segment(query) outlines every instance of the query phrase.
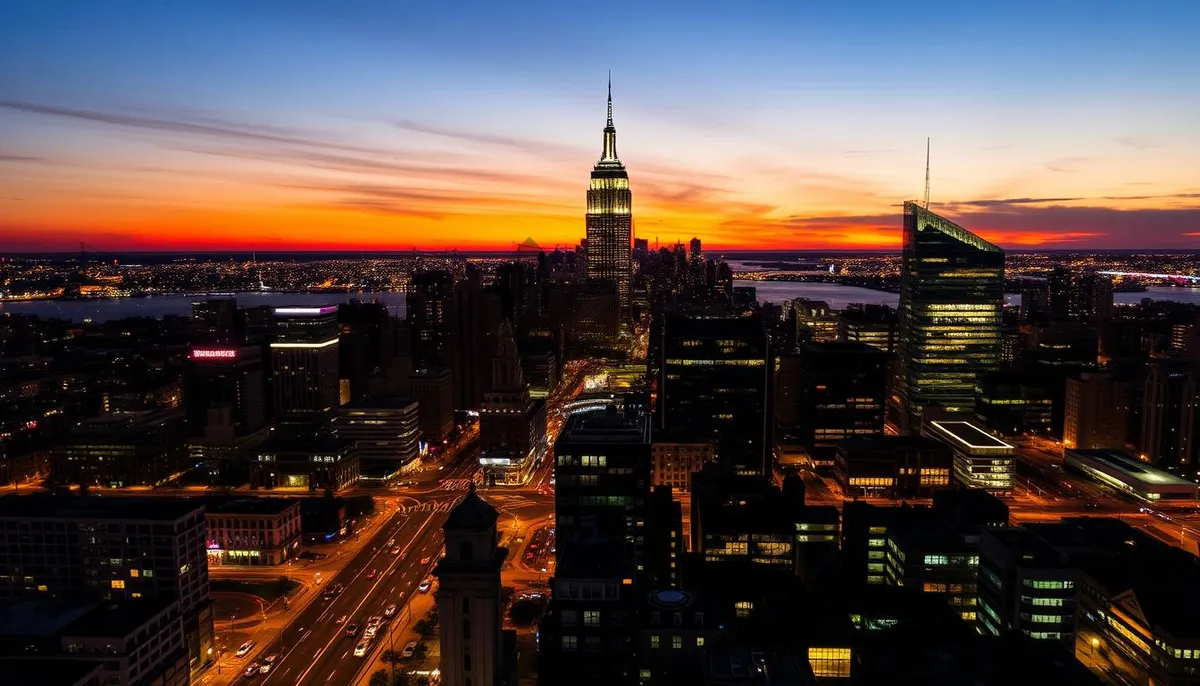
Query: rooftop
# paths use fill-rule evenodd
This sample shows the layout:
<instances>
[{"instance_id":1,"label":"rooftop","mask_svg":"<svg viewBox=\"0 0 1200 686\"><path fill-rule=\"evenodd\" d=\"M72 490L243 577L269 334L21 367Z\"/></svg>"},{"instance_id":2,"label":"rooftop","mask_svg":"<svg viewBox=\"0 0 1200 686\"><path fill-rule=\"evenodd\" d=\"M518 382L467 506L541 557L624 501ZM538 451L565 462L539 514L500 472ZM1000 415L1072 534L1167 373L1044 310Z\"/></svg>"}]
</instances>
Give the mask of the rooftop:
<instances>
[{"instance_id":1,"label":"rooftop","mask_svg":"<svg viewBox=\"0 0 1200 686\"><path fill-rule=\"evenodd\" d=\"M366 410L370 411L381 410L392 410L409 409L416 405L416 401L402 396L374 395L342 405L339 409L343 414L348 410Z\"/></svg>"},{"instance_id":2,"label":"rooftop","mask_svg":"<svg viewBox=\"0 0 1200 686\"><path fill-rule=\"evenodd\" d=\"M167 598L160 599L139 599L105 603L97 605L62 629L61 634L65 636L84 637L109 637L116 638L129 636L174 604L175 600Z\"/></svg>"},{"instance_id":3,"label":"rooftop","mask_svg":"<svg viewBox=\"0 0 1200 686\"><path fill-rule=\"evenodd\" d=\"M127 497L92 494L82 495L76 494L35 493L26 495L11 495L0 497L0 517L48 519L62 518L97 519L114 519L172 521L203 512L204 506L202 501L195 499L163 497Z\"/></svg>"},{"instance_id":4,"label":"rooftop","mask_svg":"<svg viewBox=\"0 0 1200 686\"><path fill-rule=\"evenodd\" d=\"M474 483L472 483L466 496L450 511L449 516L443 528L449 530L479 530L491 528L498 519L498 511L478 495Z\"/></svg>"},{"instance_id":5,"label":"rooftop","mask_svg":"<svg viewBox=\"0 0 1200 686\"><path fill-rule=\"evenodd\" d=\"M951 439L956 444L973 449L1013 449L1013 446L984 431L968 421L934 421L929 423L936 435L945 436Z\"/></svg>"},{"instance_id":6,"label":"rooftop","mask_svg":"<svg viewBox=\"0 0 1200 686\"><path fill-rule=\"evenodd\" d=\"M244 497L224 498L216 497L205 500L206 509L209 514L238 515L277 515L299 506L299 500L292 498L270 497Z\"/></svg>"},{"instance_id":7,"label":"rooftop","mask_svg":"<svg viewBox=\"0 0 1200 686\"><path fill-rule=\"evenodd\" d=\"M558 442L650 443L650 423L648 417L642 414L637 414L632 417L618 412L614 405L598 410L577 412L569 416L560 433Z\"/></svg>"},{"instance_id":8,"label":"rooftop","mask_svg":"<svg viewBox=\"0 0 1200 686\"><path fill-rule=\"evenodd\" d=\"M1110 449L1072 449L1067 451L1068 456L1072 455L1101 464L1116 470L1127 477L1148 486L1176 486L1194 489L1200 489L1197 484L1151 466L1141 461L1126 451Z\"/></svg>"}]
</instances>

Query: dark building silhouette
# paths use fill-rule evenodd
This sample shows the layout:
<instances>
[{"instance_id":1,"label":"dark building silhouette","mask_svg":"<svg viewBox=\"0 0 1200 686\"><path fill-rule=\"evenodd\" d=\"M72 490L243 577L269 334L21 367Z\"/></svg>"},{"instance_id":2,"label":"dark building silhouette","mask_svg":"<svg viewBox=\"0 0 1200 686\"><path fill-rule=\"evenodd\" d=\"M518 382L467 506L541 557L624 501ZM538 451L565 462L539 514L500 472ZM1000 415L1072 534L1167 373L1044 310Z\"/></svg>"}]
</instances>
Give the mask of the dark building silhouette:
<instances>
[{"instance_id":1,"label":"dark building silhouette","mask_svg":"<svg viewBox=\"0 0 1200 686\"><path fill-rule=\"evenodd\" d=\"M1141 408L1141 454L1156 467L1191 478L1197 477L1198 441L1200 434L1200 373L1188 367L1161 363L1152 363L1143 385Z\"/></svg>"},{"instance_id":2,"label":"dark building silhouette","mask_svg":"<svg viewBox=\"0 0 1200 686\"><path fill-rule=\"evenodd\" d=\"M453 383L453 409L458 410L478 410L482 404L489 377L492 357L496 348L495 333L501 322L501 298L497 294L483 289L479 272L473 265L468 265L466 278L454 285L447 327L452 332L449 345L449 362Z\"/></svg>"},{"instance_id":3,"label":"dark building silhouette","mask_svg":"<svg viewBox=\"0 0 1200 686\"><path fill-rule=\"evenodd\" d=\"M765 474L770 470L774 420L773 403L774 364L770 342L761 316L756 314L726 317L712 317L667 314L657 352L659 358L657 380L656 425L665 430L696 428L716 440L718 460L733 467L738 473Z\"/></svg>"},{"instance_id":4,"label":"dark building silhouette","mask_svg":"<svg viewBox=\"0 0 1200 686\"><path fill-rule=\"evenodd\" d=\"M186 430L183 412L176 410L161 410L105 414L82 422L58 440L52 451L52 480L61 484L97 485L107 487L150 486L161 485L184 470L187 454Z\"/></svg>"},{"instance_id":5,"label":"dark building silhouette","mask_svg":"<svg viewBox=\"0 0 1200 686\"><path fill-rule=\"evenodd\" d=\"M904 205L904 240L900 303L900 355L903 372L902 384L904 433L919 433L924 406L935 403L954 411L972 411L977 374L998 369L1000 362L1000 338L1003 305L1004 251L961 227L909 201Z\"/></svg>"},{"instance_id":6,"label":"dark building silhouette","mask_svg":"<svg viewBox=\"0 0 1200 686\"><path fill-rule=\"evenodd\" d=\"M198 462L213 462L218 469L239 471L247 450L264 436L267 423L266 378L261 346L236 347L195 347L190 351L184 372L183 404L187 423L189 451L192 460Z\"/></svg>"},{"instance_id":7,"label":"dark building silhouette","mask_svg":"<svg viewBox=\"0 0 1200 686\"><path fill-rule=\"evenodd\" d=\"M884 407L886 399L887 353L864 343L843 341L803 343L799 350L800 361L797 400L798 435L807 446L831 446L846 438L882 435L884 430Z\"/></svg>"},{"instance_id":8,"label":"dark building silhouette","mask_svg":"<svg viewBox=\"0 0 1200 686\"><path fill-rule=\"evenodd\" d=\"M466 496L450 513L443 527L446 553L439 561L434 572L439 584L437 595L441 653L440 665L441 683L447 686L517 686L515 632L502 629L504 606L501 590L501 572L509 549L500 546L497 531L498 512L476 494L473 483Z\"/></svg>"},{"instance_id":9,"label":"dark building silhouette","mask_svg":"<svg viewBox=\"0 0 1200 686\"><path fill-rule=\"evenodd\" d=\"M945 444L923 436L880 436L847 439L839 443L836 450L835 475L843 493L850 497L869 496L899 499L930 496L936 491L952 487L951 477L953 453Z\"/></svg>"},{"instance_id":10,"label":"dark building silhouette","mask_svg":"<svg viewBox=\"0 0 1200 686\"><path fill-rule=\"evenodd\" d=\"M645 525L650 495L650 421L638 412L626 417L611 406L606 410L577 413L568 418L555 446L557 484L555 498L557 565L551 584L551 604L539 628L539 684L636 684L635 613L644 591L640 578L645 564Z\"/></svg>"},{"instance_id":11,"label":"dark building silhouette","mask_svg":"<svg viewBox=\"0 0 1200 686\"><path fill-rule=\"evenodd\" d=\"M492 364L490 384L480 414L480 461L486 486L524 484L545 451L545 401L533 399L525 382L512 326L507 319L499 327L497 351Z\"/></svg>"},{"instance_id":12,"label":"dark building silhouette","mask_svg":"<svg viewBox=\"0 0 1200 686\"><path fill-rule=\"evenodd\" d=\"M223 298L192 303L192 317L190 323L189 339L199 344L219 346L238 346L243 342L244 334L235 298Z\"/></svg>"},{"instance_id":13,"label":"dark building silhouette","mask_svg":"<svg viewBox=\"0 0 1200 686\"><path fill-rule=\"evenodd\" d=\"M340 328L339 345L339 376L347 386L349 401L360 400L369 394L369 378L383 368L391 339L392 319L383 303L354 301L339 305L338 320Z\"/></svg>"},{"instance_id":14,"label":"dark building silhouette","mask_svg":"<svg viewBox=\"0 0 1200 686\"><path fill-rule=\"evenodd\" d=\"M414 370L449 368L451 356L451 315L453 307L454 278L447 270L431 270L413 274L406 299L406 314L410 327L411 343L410 347Z\"/></svg>"}]
</instances>

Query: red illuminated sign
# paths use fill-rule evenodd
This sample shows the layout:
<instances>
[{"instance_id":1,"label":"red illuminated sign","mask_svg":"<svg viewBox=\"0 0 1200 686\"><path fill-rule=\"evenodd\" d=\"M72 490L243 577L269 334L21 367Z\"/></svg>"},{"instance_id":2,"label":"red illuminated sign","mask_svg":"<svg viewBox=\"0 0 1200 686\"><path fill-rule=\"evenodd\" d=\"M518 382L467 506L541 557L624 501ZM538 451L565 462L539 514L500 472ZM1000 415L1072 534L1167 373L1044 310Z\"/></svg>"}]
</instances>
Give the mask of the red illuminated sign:
<instances>
[{"instance_id":1,"label":"red illuminated sign","mask_svg":"<svg viewBox=\"0 0 1200 686\"><path fill-rule=\"evenodd\" d=\"M193 349L191 353L192 359L236 359L238 352L236 349Z\"/></svg>"}]
</instances>

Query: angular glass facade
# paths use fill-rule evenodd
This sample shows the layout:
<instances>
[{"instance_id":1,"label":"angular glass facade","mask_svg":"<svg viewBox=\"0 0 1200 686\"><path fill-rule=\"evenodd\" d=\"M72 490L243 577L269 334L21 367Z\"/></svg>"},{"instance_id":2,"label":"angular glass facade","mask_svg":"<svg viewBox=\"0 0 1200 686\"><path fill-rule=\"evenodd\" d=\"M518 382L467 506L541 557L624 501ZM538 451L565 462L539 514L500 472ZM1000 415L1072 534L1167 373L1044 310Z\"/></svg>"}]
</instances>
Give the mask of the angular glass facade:
<instances>
[{"instance_id":1,"label":"angular glass facade","mask_svg":"<svg viewBox=\"0 0 1200 686\"><path fill-rule=\"evenodd\" d=\"M974 407L974 390L978 373L997 370L1000 360L1005 252L977 236L911 201L904 204L904 234L900 308L901 399L903 407L904 434L919 434L924 406L935 402L953 411L971 411Z\"/></svg>"}]
</instances>

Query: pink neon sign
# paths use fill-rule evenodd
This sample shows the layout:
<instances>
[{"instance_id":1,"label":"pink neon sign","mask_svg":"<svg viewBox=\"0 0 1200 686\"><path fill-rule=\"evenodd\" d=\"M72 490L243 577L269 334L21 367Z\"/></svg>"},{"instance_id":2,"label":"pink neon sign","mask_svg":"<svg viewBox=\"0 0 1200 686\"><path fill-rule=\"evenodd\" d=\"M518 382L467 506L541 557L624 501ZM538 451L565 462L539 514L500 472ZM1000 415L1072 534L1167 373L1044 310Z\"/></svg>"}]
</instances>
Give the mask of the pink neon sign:
<instances>
[{"instance_id":1,"label":"pink neon sign","mask_svg":"<svg viewBox=\"0 0 1200 686\"><path fill-rule=\"evenodd\" d=\"M192 359L236 359L238 351L235 349L193 349L191 353Z\"/></svg>"}]
</instances>

